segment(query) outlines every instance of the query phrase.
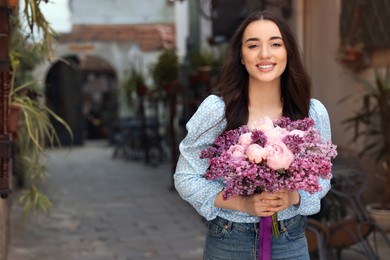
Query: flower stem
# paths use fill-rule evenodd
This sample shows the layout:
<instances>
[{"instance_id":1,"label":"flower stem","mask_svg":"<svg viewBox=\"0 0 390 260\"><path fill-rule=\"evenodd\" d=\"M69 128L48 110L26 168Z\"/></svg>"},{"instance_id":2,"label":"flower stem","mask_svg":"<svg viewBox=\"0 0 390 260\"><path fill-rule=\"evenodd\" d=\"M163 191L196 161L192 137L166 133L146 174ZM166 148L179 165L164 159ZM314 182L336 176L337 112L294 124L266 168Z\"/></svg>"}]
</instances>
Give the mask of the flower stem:
<instances>
[{"instance_id":1,"label":"flower stem","mask_svg":"<svg viewBox=\"0 0 390 260\"><path fill-rule=\"evenodd\" d=\"M277 237L279 236L280 232L278 226L277 219L277 215L276 213L272 215L272 233Z\"/></svg>"}]
</instances>

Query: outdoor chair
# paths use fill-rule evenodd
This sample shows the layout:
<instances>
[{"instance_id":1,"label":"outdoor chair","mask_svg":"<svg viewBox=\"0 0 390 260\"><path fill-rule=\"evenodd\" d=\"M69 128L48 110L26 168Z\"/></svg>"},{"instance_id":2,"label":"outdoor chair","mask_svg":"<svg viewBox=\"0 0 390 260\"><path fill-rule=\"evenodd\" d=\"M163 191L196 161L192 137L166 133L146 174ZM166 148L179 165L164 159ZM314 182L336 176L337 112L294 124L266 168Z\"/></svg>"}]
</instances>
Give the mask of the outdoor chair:
<instances>
[{"instance_id":1,"label":"outdoor chair","mask_svg":"<svg viewBox=\"0 0 390 260\"><path fill-rule=\"evenodd\" d=\"M307 221L306 232L305 232L308 244L308 249L312 259L325 260L327 259L327 252L329 241L330 235L328 227L319 221L312 218L308 218Z\"/></svg>"},{"instance_id":2,"label":"outdoor chair","mask_svg":"<svg viewBox=\"0 0 390 260\"><path fill-rule=\"evenodd\" d=\"M329 210L324 220L327 224L330 234L328 246L333 255L334 259L341 259L342 250L347 249L351 249L363 255L368 259L379 259L378 253L377 242L378 235L382 236L386 244L390 247L390 242L384 230L375 223L369 216L367 211L362 202L362 196L367 186L367 181L366 176L356 160L349 160L334 163L333 172L332 187L327 197L327 202L332 204L328 206Z\"/></svg>"},{"instance_id":3,"label":"outdoor chair","mask_svg":"<svg viewBox=\"0 0 390 260\"><path fill-rule=\"evenodd\" d=\"M146 118L144 127L143 128L140 118L129 117L118 120L114 126L112 134L113 152L112 157L113 159L121 157L127 160L134 160L136 161L143 160L148 164L156 166L161 162L163 154L162 143L162 139L159 133L157 118Z\"/></svg>"}]
</instances>

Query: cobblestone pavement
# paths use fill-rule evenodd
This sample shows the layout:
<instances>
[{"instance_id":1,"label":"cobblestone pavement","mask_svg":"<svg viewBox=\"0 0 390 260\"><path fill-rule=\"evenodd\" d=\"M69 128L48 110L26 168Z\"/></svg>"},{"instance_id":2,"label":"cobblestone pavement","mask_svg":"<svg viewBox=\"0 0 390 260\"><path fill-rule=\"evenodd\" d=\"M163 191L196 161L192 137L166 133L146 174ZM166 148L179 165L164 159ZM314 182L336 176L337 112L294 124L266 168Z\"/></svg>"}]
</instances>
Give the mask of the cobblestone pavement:
<instances>
[{"instance_id":1,"label":"cobblestone pavement","mask_svg":"<svg viewBox=\"0 0 390 260\"><path fill-rule=\"evenodd\" d=\"M49 176L44 185L44 192L49 196L53 203L49 216L32 217L22 220L22 208L16 204L18 193L14 192L11 214L11 237L8 260L69 260L73 259L82 260L137 260L144 259L179 260L201 260L205 226L202 220L192 207L180 198L176 192L170 189L172 184L170 165L166 162L158 167L152 167L139 162L127 161L120 159L111 159L112 149L104 142L92 142L83 147L77 147L70 149L56 149L49 151L48 166Z\"/></svg>"},{"instance_id":2,"label":"cobblestone pavement","mask_svg":"<svg viewBox=\"0 0 390 260\"><path fill-rule=\"evenodd\" d=\"M10 217L11 221L9 255L8 260L140 260L146 259L161 260L202 260L202 250L204 241L205 225L201 218L192 207L180 198L176 192L171 190L172 182L172 175L169 163L165 162L157 167L153 167L137 162L111 158L112 150L105 142L89 142L85 146L68 149L53 149L48 152L48 170L49 176L43 186L43 190L54 203L48 216L43 215L22 219L22 208L16 203L18 195L17 191L11 195L12 203ZM367 259L350 250L343 250L342 260L354 260ZM384 250L383 259L390 254L390 250Z\"/></svg>"}]
</instances>

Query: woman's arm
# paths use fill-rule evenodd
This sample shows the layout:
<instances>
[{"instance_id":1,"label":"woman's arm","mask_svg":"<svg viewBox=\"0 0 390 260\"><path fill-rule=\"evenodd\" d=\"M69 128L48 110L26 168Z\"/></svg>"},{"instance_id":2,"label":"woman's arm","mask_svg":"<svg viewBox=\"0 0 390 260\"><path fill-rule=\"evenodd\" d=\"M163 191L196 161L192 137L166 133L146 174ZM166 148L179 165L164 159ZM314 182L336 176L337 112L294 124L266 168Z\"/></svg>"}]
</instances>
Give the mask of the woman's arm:
<instances>
[{"instance_id":1,"label":"woman's arm","mask_svg":"<svg viewBox=\"0 0 390 260\"><path fill-rule=\"evenodd\" d=\"M175 186L181 197L188 202L197 210L199 214L209 220L214 219L220 210L214 204L217 194L222 191L224 186L222 182L215 180L206 180L204 175L208 167L208 159L200 159L200 152L205 149L214 142L216 137L222 132L225 126L224 115L224 104L221 98L214 95L209 95L202 103L186 125L187 135L182 141L179 146L180 154L176 169L174 176L174 180Z\"/></svg>"}]
</instances>

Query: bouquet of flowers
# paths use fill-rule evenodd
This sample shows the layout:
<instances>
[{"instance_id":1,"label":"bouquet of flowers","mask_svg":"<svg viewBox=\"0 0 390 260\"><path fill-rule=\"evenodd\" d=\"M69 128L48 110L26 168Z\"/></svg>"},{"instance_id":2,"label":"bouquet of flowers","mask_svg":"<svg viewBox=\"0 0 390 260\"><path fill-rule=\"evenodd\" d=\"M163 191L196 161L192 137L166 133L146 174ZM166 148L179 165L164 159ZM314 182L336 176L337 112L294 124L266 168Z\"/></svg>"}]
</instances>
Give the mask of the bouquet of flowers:
<instances>
[{"instance_id":1,"label":"bouquet of flowers","mask_svg":"<svg viewBox=\"0 0 390 260\"><path fill-rule=\"evenodd\" d=\"M250 195L256 192L271 192L283 190L304 190L312 194L322 189L319 183L319 178L329 179L332 177L331 170L332 165L331 159L337 157L336 146L330 142L323 141L319 133L314 127L314 119L308 118L293 121L285 116L273 122L270 118L266 117L254 123L251 129L246 125L236 129L226 131L216 138L215 142L201 153L200 157L209 159L209 167L205 176L208 180L220 179L225 183L224 194L224 199L239 195ZM278 235L276 216L272 216L274 234Z\"/></svg>"}]
</instances>

